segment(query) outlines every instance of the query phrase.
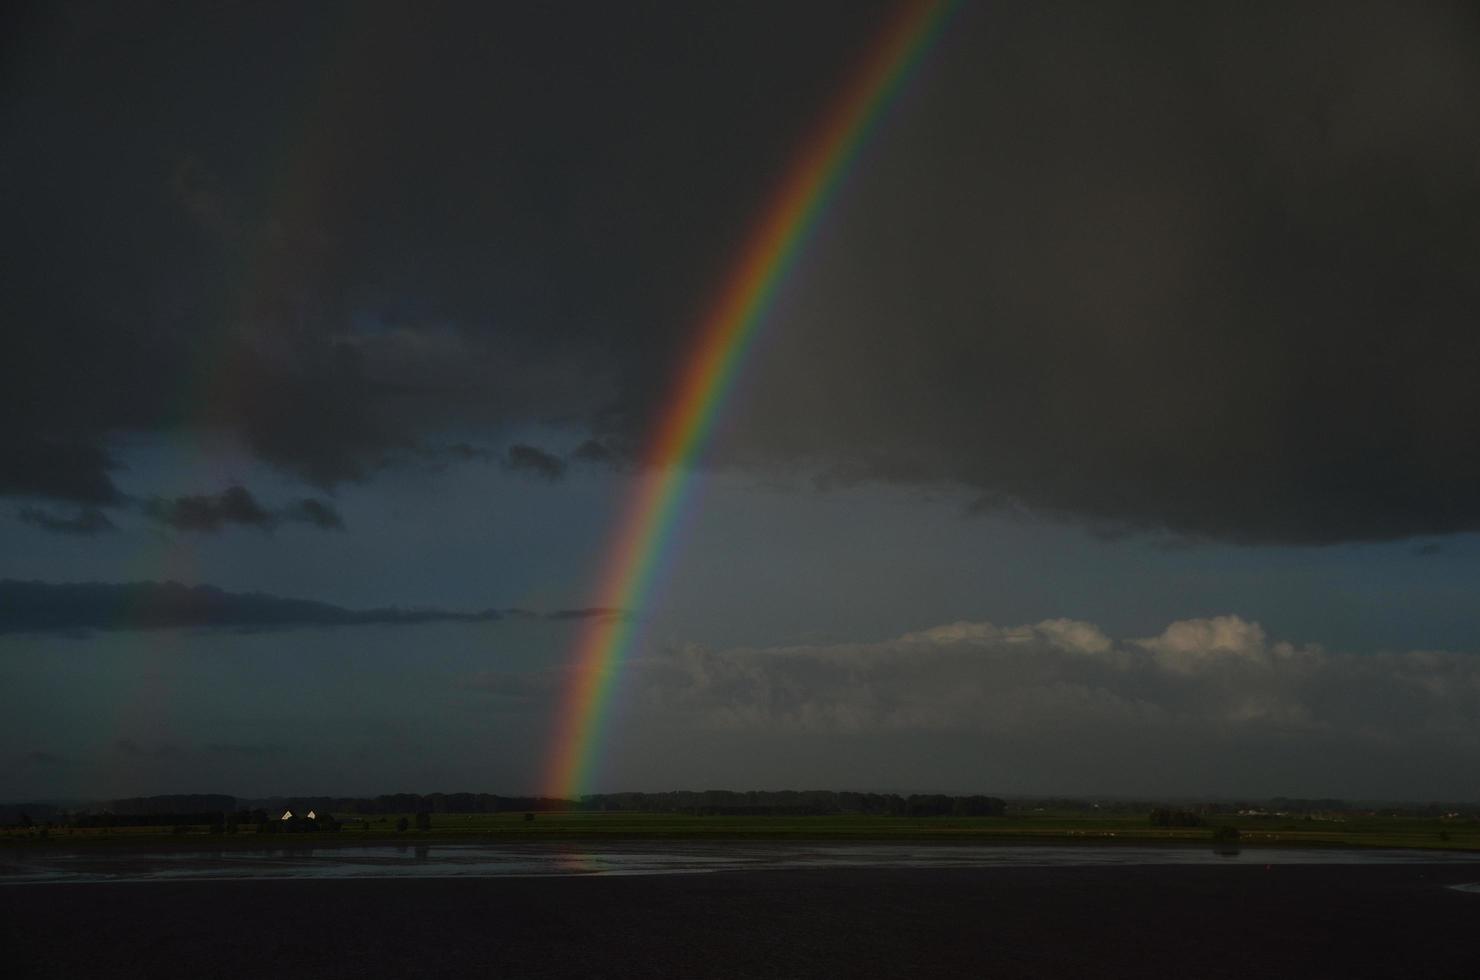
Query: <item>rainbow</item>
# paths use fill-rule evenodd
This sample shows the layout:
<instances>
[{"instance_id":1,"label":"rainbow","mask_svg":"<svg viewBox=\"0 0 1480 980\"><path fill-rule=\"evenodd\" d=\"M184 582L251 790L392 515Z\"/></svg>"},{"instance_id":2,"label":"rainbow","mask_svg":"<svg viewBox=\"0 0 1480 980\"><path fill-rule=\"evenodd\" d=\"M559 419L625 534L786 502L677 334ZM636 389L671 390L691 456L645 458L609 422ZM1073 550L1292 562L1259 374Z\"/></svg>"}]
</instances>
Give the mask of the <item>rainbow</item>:
<instances>
[{"instance_id":1,"label":"rainbow","mask_svg":"<svg viewBox=\"0 0 1480 980\"><path fill-rule=\"evenodd\" d=\"M607 549L594 605L624 613L593 618L577 641L571 676L561 701L545 773L545 796L574 799L586 792L598 754L604 722L619 667L632 644L636 612L645 607L691 483L688 465L701 449L779 290L863 147L959 0L908 0L886 28L813 137L804 144L732 266L711 308L702 321L644 454L638 480Z\"/></svg>"}]
</instances>

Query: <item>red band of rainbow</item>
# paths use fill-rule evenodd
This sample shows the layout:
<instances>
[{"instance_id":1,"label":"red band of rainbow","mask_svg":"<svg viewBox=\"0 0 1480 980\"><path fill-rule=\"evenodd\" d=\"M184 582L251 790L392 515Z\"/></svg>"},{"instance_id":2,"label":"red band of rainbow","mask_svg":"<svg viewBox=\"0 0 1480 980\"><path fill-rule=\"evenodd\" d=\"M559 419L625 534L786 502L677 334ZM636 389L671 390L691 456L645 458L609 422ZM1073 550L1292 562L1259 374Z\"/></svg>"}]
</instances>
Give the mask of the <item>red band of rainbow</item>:
<instances>
[{"instance_id":1,"label":"red band of rainbow","mask_svg":"<svg viewBox=\"0 0 1480 980\"><path fill-rule=\"evenodd\" d=\"M608 549L594 604L628 613L591 619L578 640L571 679L562 697L542 792L554 798L576 798L588 789L617 672L632 642L636 613L644 608L690 482L688 465L703 444L780 286L877 122L938 34L956 0L908 0L886 28L813 137L804 144L729 273L709 314L704 318L644 456L636 490L628 502Z\"/></svg>"}]
</instances>

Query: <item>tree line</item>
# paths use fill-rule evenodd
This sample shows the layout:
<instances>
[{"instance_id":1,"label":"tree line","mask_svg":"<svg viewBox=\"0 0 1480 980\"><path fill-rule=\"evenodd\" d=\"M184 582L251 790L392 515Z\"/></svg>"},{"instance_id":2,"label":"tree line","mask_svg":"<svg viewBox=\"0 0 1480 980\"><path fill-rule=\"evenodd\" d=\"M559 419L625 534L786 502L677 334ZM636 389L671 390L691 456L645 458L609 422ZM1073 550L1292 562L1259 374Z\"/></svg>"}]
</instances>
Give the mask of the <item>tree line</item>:
<instances>
[{"instance_id":1,"label":"tree line","mask_svg":"<svg viewBox=\"0 0 1480 980\"><path fill-rule=\"evenodd\" d=\"M984 795L900 794L816 790L808 791L702 791L636 792L586 795L579 800L480 793L384 794L373 797L277 797L246 801L224 795L175 795L112 800L67 814L51 810L45 816L83 828L188 825L206 825L231 831L238 825L274 824L284 811L363 817L378 815L574 811L599 812L655 812L700 815L782 816L869 815L912 817L948 816L967 817L1002 816L1007 809L1004 800Z\"/></svg>"},{"instance_id":2,"label":"tree line","mask_svg":"<svg viewBox=\"0 0 1480 980\"><path fill-rule=\"evenodd\" d=\"M707 790L640 793L599 794L582 798L582 808L594 810L685 813L699 815L873 815L918 817L935 816L1002 816L1006 810L1006 803L998 798L980 795L954 796L939 794L920 794L908 795L817 790L813 791L750 791Z\"/></svg>"}]
</instances>

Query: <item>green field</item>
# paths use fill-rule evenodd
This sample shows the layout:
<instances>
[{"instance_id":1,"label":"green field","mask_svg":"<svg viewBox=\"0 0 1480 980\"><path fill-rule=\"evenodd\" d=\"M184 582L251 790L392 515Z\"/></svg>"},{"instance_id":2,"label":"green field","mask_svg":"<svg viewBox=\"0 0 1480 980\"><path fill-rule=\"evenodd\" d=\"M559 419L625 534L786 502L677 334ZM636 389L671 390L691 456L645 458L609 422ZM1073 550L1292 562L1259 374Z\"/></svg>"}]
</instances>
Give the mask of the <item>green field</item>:
<instances>
[{"instance_id":1,"label":"green field","mask_svg":"<svg viewBox=\"0 0 1480 980\"><path fill-rule=\"evenodd\" d=\"M1240 846L1323 846L1420 848L1440 850L1480 850L1480 823L1470 820L1353 814L1331 819L1306 819L1299 817L1210 815L1204 827L1152 828L1145 813L1088 814L1072 811L1010 812L1004 817L897 817L866 815L794 816L697 816L677 813L593 812L543 812L528 820L523 813L469 814L433 813L430 830L417 831L413 814L361 816L341 813L342 829L332 833L258 835L254 826L243 825L236 834L212 833L209 827L144 827L101 829L52 827L43 841L39 829L0 831L0 840L15 844L177 840L218 845L302 842L355 843L378 841L505 841L553 839L624 840L796 840L933 841L956 843L1098 843L1210 842L1215 827L1236 827ZM403 832L395 828L403 815L410 826Z\"/></svg>"}]
</instances>

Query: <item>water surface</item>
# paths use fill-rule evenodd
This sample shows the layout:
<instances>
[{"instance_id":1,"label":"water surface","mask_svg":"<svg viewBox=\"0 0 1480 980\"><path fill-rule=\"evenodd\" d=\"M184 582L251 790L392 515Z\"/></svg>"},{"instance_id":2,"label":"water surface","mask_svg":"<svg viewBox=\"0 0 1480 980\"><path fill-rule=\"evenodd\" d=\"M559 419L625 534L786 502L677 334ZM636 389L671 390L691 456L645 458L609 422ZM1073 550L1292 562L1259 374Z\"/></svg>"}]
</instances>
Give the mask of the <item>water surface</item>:
<instances>
[{"instance_id":1,"label":"water surface","mask_svg":"<svg viewBox=\"0 0 1480 980\"><path fill-rule=\"evenodd\" d=\"M918 868L1071 867L1168 865L1415 864L1452 863L1480 864L1480 854L1402 850L1254 848L1160 845L983 845L730 842L523 842L512 844L460 843L183 850L145 847L54 849L0 853L0 884L161 880L414 878L686 874L754 870L869 867Z\"/></svg>"}]
</instances>

